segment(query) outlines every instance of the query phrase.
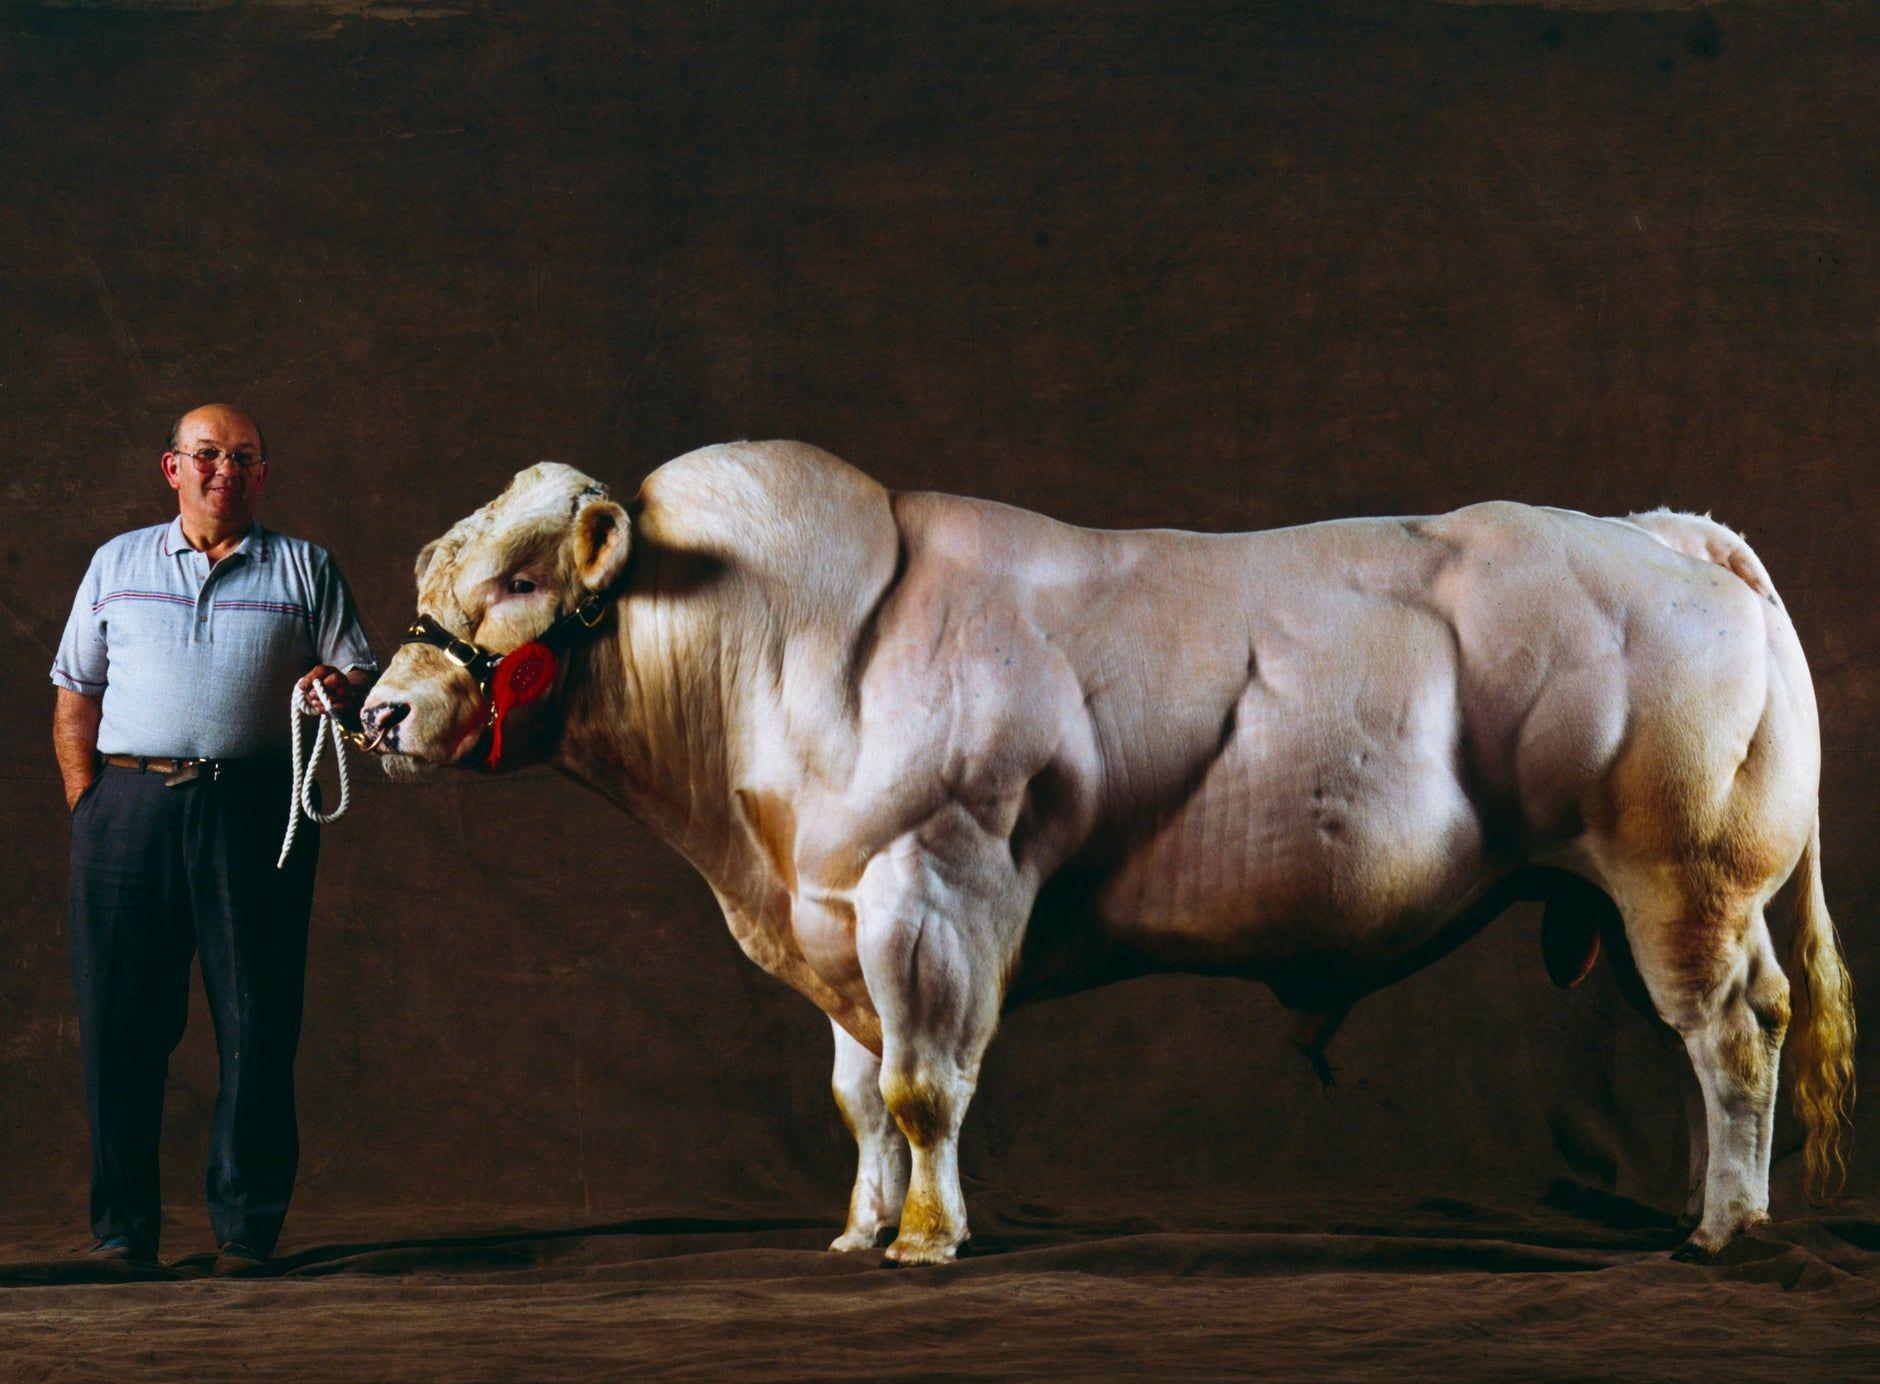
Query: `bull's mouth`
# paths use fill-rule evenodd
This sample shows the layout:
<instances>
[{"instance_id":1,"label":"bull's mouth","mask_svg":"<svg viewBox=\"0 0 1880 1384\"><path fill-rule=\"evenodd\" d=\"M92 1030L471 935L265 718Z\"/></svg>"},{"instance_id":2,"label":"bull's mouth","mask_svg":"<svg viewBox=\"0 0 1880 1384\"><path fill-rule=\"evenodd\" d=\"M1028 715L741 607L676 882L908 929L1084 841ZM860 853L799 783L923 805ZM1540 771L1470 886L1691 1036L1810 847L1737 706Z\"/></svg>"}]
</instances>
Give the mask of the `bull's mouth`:
<instances>
[{"instance_id":1,"label":"bull's mouth","mask_svg":"<svg viewBox=\"0 0 1880 1384\"><path fill-rule=\"evenodd\" d=\"M383 772L394 781L410 781L427 776L439 770L442 766L432 761L418 758L401 752L381 750L376 752Z\"/></svg>"}]
</instances>

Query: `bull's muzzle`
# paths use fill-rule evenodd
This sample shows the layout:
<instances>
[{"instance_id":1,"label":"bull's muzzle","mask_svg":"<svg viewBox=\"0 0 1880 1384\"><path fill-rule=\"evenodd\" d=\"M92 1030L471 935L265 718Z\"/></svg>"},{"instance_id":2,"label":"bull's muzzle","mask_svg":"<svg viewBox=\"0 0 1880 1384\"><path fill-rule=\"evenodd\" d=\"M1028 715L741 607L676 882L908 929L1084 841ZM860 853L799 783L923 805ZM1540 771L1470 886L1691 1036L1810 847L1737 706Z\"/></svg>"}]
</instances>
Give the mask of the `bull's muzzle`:
<instances>
[{"instance_id":1,"label":"bull's muzzle","mask_svg":"<svg viewBox=\"0 0 1880 1384\"><path fill-rule=\"evenodd\" d=\"M396 727L409 716L411 708L407 702L371 702L359 713L363 732L356 743L361 750L370 753L396 749Z\"/></svg>"}]
</instances>

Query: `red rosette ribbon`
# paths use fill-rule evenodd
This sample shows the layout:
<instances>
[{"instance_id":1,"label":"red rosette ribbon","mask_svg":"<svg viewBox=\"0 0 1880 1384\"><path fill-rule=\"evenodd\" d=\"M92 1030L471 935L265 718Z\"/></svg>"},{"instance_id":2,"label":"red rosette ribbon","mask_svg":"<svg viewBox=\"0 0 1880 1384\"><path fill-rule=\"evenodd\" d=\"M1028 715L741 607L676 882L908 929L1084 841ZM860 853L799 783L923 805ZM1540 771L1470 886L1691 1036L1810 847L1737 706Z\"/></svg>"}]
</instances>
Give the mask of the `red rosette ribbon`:
<instances>
[{"instance_id":1,"label":"red rosette ribbon","mask_svg":"<svg viewBox=\"0 0 1880 1384\"><path fill-rule=\"evenodd\" d=\"M491 769L499 767L503 751L504 723L509 713L541 699L552 689L558 669L556 657L550 649L537 641L522 646L504 657L496 668L491 682L492 724L491 744L486 762Z\"/></svg>"}]
</instances>

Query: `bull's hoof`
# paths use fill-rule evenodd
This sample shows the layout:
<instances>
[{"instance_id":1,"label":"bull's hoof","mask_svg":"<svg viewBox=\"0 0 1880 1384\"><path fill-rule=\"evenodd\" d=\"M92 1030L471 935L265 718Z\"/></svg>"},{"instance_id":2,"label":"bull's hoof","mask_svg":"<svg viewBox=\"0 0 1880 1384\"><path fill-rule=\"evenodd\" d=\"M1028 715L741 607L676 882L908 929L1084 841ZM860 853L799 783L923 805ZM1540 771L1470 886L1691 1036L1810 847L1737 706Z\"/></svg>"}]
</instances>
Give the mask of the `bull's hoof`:
<instances>
[{"instance_id":1,"label":"bull's hoof","mask_svg":"<svg viewBox=\"0 0 1880 1384\"><path fill-rule=\"evenodd\" d=\"M846 1253L864 1250L874 1250L880 1248L885 1240L892 1239L898 1227L890 1223L868 1231L850 1228L828 1245L831 1252Z\"/></svg>"},{"instance_id":2,"label":"bull's hoof","mask_svg":"<svg viewBox=\"0 0 1880 1384\"><path fill-rule=\"evenodd\" d=\"M1690 1263L1709 1263L1742 1233L1768 1223L1770 1219L1766 1211L1745 1212L1740 1221L1723 1232L1706 1231L1700 1226L1671 1256L1675 1261Z\"/></svg>"},{"instance_id":3,"label":"bull's hoof","mask_svg":"<svg viewBox=\"0 0 1880 1384\"><path fill-rule=\"evenodd\" d=\"M955 1260L965 1240L957 1242L925 1239L911 1240L906 1237L896 1238L886 1251L884 1261L889 1267L906 1267L949 1263Z\"/></svg>"},{"instance_id":4,"label":"bull's hoof","mask_svg":"<svg viewBox=\"0 0 1880 1384\"><path fill-rule=\"evenodd\" d=\"M1693 1236L1672 1251L1670 1257L1675 1262L1698 1264L1708 1264L1712 1262L1721 1248L1720 1244L1714 1246Z\"/></svg>"}]
</instances>

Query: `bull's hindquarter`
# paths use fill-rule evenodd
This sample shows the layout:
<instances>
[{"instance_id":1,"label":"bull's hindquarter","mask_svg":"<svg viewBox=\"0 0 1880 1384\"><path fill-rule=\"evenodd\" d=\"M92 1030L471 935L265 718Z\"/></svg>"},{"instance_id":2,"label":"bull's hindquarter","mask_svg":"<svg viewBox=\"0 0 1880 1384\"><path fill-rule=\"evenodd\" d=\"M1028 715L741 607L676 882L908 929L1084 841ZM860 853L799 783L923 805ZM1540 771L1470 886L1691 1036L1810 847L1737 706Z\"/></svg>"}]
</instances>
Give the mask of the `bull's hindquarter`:
<instances>
[{"instance_id":1,"label":"bull's hindquarter","mask_svg":"<svg viewBox=\"0 0 1880 1384\"><path fill-rule=\"evenodd\" d=\"M1851 1009L1818 874L1818 749L1812 688L1792 626L1748 545L1709 520L1659 513L1621 521L1495 502L1428 519L1349 520L1246 535L1085 531L991 502L889 492L829 455L796 444L733 444L680 457L649 476L631 512L632 576L616 602L618 625L569 662L556 762L645 819L705 874L746 954L822 1006L836 1029L835 1095L860 1149L844 1250L898 1224L891 1260L948 1259L967 1236L956 1141L998 1013L1008 1004L1158 967L1248 974L1332 1024L1352 998L1424 962L1505 903L1532 866L1573 873L1612 900L1652 1007L1684 1037L1703 1095L1693 1138L1695 1248L1708 1252L1766 1211L1776 1059L1788 1021L1788 986L1771 948L1762 906L1800 864L1798 954L1813 993L1798 1072L1811 1176L1831 1172L1851 1077ZM595 591L616 578L628 514L578 471L545 463L420 557L420 606L449 627L513 648L575 602L569 571ZM365 709L403 763L460 762L478 739L482 700L434 647L407 646Z\"/></svg>"}]
</instances>

